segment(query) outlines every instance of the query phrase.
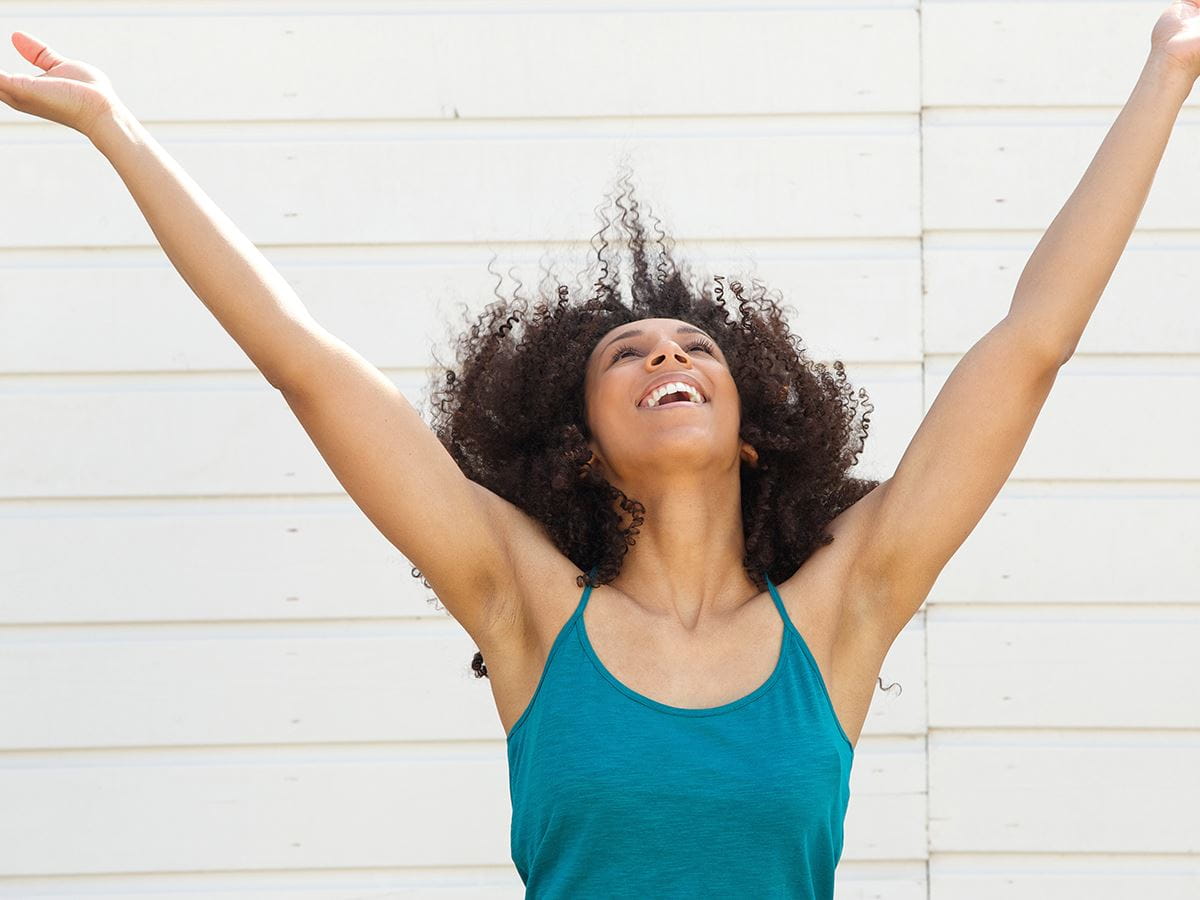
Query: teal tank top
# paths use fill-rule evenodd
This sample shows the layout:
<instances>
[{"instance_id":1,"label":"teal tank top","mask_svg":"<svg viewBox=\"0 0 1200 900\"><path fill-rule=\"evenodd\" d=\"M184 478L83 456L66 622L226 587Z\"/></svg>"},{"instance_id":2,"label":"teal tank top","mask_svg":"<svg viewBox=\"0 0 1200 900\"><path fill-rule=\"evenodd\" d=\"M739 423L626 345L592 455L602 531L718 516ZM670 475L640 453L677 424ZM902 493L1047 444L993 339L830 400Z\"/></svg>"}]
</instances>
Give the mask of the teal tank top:
<instances>
[{"instance_id":1,"label":"teal tank top","mask_svg":"<svg viewBox=\"0 0 1200 900\"><path fill-rule=\"evenodd\" d=\"M556 636L532 699L507 736L511 807L511 852L528 900L728 897L830 900L834 894L834 872L841 855L854 749L836 716L825 683L803 637L791 621L773 583L766 580L785 628L775 670L761 686L740 699L711 708L680 708L658 702L623 685L604 667L590 644L582 618L592 587L586 585L576 611Z\"/></svg>"}]
</instances>

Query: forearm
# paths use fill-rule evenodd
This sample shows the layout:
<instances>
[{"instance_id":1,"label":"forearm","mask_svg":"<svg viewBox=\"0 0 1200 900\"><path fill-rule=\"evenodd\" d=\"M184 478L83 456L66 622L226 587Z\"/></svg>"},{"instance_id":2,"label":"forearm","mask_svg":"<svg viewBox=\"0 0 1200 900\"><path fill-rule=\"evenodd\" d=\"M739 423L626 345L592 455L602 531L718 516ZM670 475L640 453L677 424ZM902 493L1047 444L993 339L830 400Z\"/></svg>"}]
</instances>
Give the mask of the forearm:
<instances>
[{"instance_id":1,"label":"forearm","mask_svg":"<svg viewBox=\"0 0 1200 900\"><path fill-rule=\"evenodd\" d=\"M126 108L118 108L98 122L87 137L112 164L130 192L163 249L183 279L273 386L282 387L301 347L315 323L284 278Z\"/></svg>"},{"instance_id":2,"label":"forearm","mask_svg":"<svg viewBox=\"0 0 1200 900\"><path fill-rule=\"evenodd\" d=\"M1064 362L1072 354L1122 254L1143 207L1181 106L1188 96L1196 79L1152 53L1128 99L1080 182L1037 245L1017 284L1007 319Z\"/></svg>"}]
</instances>

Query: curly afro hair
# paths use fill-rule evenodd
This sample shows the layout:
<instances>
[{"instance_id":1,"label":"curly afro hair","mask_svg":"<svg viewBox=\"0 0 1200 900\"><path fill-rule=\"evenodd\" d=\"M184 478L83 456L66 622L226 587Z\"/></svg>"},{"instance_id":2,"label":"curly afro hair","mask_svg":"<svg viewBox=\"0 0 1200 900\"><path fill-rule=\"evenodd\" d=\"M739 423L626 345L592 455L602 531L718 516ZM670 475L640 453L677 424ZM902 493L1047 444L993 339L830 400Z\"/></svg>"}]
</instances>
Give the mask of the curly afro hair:
<instances>
[{"instance_id":1,"label":"curly afro hair","mask_svg":"<svg viewBox=\"0 0 1200 900\"><path fill-rule=\"evenodd\" d=\"M531 302L517 295L489 304L454 346L458 367L439 365L431 373L432 429L466 476L518 507L543 525L560 552L583 571L578 586L611 583L644 520L645 506L610 484L592 467L584 405L584 365L600 338L612 328L644 318L679 318L713 335L728 361L741 401L740 437L758 451L758 466L742 465L741 500L747 576L765 591L764 570L777 584L786 581L815 550L834 540L823 528L836 516L879 485L879 481L849 476L864 447L872 407L863 387L855 398L840 360L830 367L807 358L800 339L791 335L780 306L753 280L758 296L746 296L739 280L728 285L737 302L736 319L727 307L722 275L711 290L698 290L685 264L686 283L672 257L673 244L655 220L658 252L649 258L643 225L627 172L617 182L624 190L614 199L633 259L629 304L619 297L620 275L610 271L609 244L603 235L613 223L605 214L603 227L591 240L601 271L590 297L574 302L568 287L558 283L555 301L543 295ZM470 663L477 677L488 677L481 652ZM859 400L867 402L860 425ZM411 573L432 588L415 567Z\"/></svg>"}]
</instances>

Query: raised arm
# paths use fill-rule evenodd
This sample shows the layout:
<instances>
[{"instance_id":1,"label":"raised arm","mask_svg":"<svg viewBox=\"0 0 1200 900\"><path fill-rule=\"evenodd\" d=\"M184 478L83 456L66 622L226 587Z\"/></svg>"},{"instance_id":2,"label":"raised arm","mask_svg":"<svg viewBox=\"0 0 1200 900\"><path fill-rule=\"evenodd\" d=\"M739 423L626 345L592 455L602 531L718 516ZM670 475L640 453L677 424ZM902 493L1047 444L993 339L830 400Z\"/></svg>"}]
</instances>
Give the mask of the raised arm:
<instances>
[{"instance_id":1,"label":"raised arm","mask_svg":"<svg viewBox=\"0 0 1200 900\"><path fill-rule=\"evenodd\" d=\"M114 167L170 260L185 282L275 388L286 385L300 345L309 339L315 323L283 277L133 115L121 105L101 116L87 135Z\"/></svg>"},{"instance_id":2,"label":"raised arm","mask_svg":"<svg viewBox=\"0 0 1200 900\"><path fill-rule=\"evenodd\" d=\"M121 103L107 78L97 68L61 56L27 33L16 32L12 39L19 52L45 74L37 76L0 74L0 99L15 109L72 127L86 135L116 169L173 265L193 291L291 407L342 485L371 521L421 571L451 614L481 644L511 597L508 542L514 529L527 525L518 509L467 478L411 405L384 375L315 322L279 273Z\"/></svg>"},{"instance_id":3,"label":"raised arm","mask_svg":"<svg viewBox=\"0 0 1200 900\"><path fill-rule=\"evenodd\" d=\"M1200 71L1200 12L1195 1L1173 3L1157 22L1152 39L1152 49L1137 84L1082 179L1037 246L1018 281L1009 314L978 341L956 365L904 453L893 476L859 501L867 528L859 582L865 603L853 611L858 631L887 647L917 611L945 564L977 524L1013 470L1062 365L1069 360L1124 249L1142 209L1176 118Z\"/></svg>"}]
</instances>

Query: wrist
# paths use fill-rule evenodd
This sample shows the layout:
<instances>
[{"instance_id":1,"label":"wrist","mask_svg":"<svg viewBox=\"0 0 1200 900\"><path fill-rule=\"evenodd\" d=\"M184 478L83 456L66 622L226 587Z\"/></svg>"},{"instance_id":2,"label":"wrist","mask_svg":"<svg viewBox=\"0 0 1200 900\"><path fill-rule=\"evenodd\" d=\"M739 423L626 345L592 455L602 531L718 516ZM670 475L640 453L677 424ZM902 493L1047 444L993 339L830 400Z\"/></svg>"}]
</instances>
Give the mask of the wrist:
<instances>
[{"instance_id":1,"label":"wrist","mask_svg":"<svg viewBox=\"0 0 1200 900\"><path fill-rule=\"evenodd\" d=\"M116 143L130 140L133 136L134 126L138 124L136 118L123 104L114 103L105 107L103 111L94 118L84 134L101 153L106 153L108 148Z\"/></svg>"},{"instance_id":2,"label":"wrist","mask_svg":"<svg viewBox=\"0 0 1200 900\"><path fill-rule=\"evenodd\" d=\"M1165 51L1155 48L1150 53L1143 70L1143 77L1177 86L1185 87L1189 90L1200 75L1195 66L1185 62Z\"/></svg>"}]
</instances>

